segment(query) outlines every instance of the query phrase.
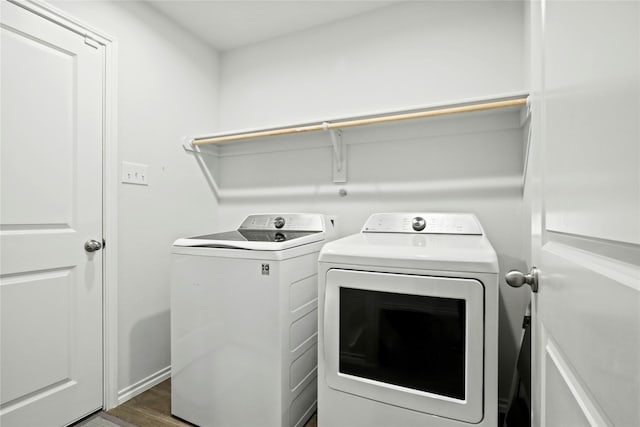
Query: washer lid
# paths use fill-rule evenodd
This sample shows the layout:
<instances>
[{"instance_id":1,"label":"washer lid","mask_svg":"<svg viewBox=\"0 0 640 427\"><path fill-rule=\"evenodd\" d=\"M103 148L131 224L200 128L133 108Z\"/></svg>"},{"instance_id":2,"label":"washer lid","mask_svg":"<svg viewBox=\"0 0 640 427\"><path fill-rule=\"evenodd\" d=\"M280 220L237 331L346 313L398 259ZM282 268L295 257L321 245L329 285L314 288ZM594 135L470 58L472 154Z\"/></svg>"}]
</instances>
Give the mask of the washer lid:
<instances>
[{"instance_id":1,"label":"washer lid","mask_svg":"<svg viewBox=\"0 0 640 427\"><path fill-rule=\"evenodd\" d=\"M281 250L314 242L324 240L324 233L319 231L310 232L284 231L275 231L236 230L214 234L178 239L173 246L203 247L218 248L231 248L253 250Z\"/></svg>"},{"instance_id":2,"label":"washer lid","mask_svg":"<svg viewBox=\"0 0 640 427\"><path fill-rule=\"evenodd\" d=\"M248 216L237 230L179 239L174 242L174 246L191 247L226 248L252 250L281 250L323 240L326 238L324 216L317 214L258 214Z\"/></svg>"},{"instance_id":3,"label":"washer lid","mask_svg":"<svg viewBox=\"0 0 640 427\"><path fill-rule=\"evenodd\" d=\"M319 261L328 263L432 270L489 273L498 273L498 263L496 254L487 238L483 235L470 235L387 233L362 233L353 235L325 244L319 255Z\"/></svg>"}]
</instances>

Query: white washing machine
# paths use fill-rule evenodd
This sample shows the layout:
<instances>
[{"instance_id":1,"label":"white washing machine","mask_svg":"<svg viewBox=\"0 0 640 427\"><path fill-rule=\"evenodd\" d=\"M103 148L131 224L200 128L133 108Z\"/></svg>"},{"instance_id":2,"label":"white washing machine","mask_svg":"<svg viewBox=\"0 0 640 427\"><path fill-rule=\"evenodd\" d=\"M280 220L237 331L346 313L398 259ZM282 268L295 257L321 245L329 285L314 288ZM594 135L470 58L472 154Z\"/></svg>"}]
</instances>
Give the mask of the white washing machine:
<instances>
[{"instance_id":1,"label":"white washing machine","mask_svg":"<svg viewBox=\"0 0 640 427\"><path fill-rule=\"evenodd\" d=\"M361 232L326 244L319 255L319 304L318 425L340 427L439 426L497 426L498 263L496 255L480 224L473 214L413 213L373 214L364 225Z\"/></svg>"},{"instance_id":2,"label":"white washing machine","mask_svg":"<svg viewBox=\"0 0 640 427\"><path fill-rule=\"evenodd\" d=\"M172 414L199 426L261 426L302 426L315 411L317 399L317 259L320 248L332 233L333 223L317 213L248 216L237 230L177 240L172 249L171 310Z\"/></svg>"}]
</instances>

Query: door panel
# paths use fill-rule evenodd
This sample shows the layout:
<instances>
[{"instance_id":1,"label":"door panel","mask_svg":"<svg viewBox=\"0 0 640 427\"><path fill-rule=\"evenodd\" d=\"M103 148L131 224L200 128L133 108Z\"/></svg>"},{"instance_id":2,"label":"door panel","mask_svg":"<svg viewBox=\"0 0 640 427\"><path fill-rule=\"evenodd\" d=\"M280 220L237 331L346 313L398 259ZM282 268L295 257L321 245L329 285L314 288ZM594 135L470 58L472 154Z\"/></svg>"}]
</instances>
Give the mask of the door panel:
<instances>
[{"instance_id":1,"label":"door panel","mask_svg":"<svg viewBox=\"0 0 640 427\"><path fill-rule=\"evenodd\" d=\"M583 389L574 387L578 382L556 347L552 342L547 341L545 346L544 373L545 394L544 409L544 421L547 426L582 426L595 425L602 426L607 425L599 418L597 423L592 415L595 411L591 411L584 404L591 401L586 396Z\"/></svg>"},{"instance_id":2,"label":"door panel","mask_svg":"<svg viewBox=\"0 0 640 427\"><path fill-rule=\"evenodd\" d=\"M602 1L582 2L548 1L545 25L545 113L548 141L545 147L545 180L550 190L545 193L547 229L554 231L623 242L640 243L640 178L638 168L640 149L640 123L638 114L640 110L639 81L640 67L638 57L640 30L638 24L638 2Z\"/></svg>"},{"instance_id":3,"label":"door panel","mask_svg":"<svg viewBox=\"0 0 640 427\"><path fill-rule=\"evenodd\" d=\"M71 228L72 223L74 159L74 147L77 143L73 120L75 107L76 67L74 54L24 33L15 28L5 27L2 32L3 59L12 60L12 64L3 65L3 100L22 100L3 107L3 133L11 137L3 138L1 178L4 183L0 207L3 226L18 229L33 229L33 225ZM48 118L36 122L38 116ZM54 136L54 143L47 143Z\"/></svg>"},{"instance_id":4,"label":"door panel","mask_svg":"<svg viewBox=\"0 0 640 427\"><path fill-rule=\"evenodd\" d=\"M1 308L2 332L4 336L2 352L3 366L9 366L14 369L3 371L2 393L2 403L8 402L30 393L67 380L71 375L68 362L71 356L71 340L73 324L72 313L69 307L73 304L71 292L74 279L72 270L63 269L42 273L29 273L16 275L3 281ZM14 325L21 325L19 334L13 333ZM34 303L39 300L47 301L47 305Z\"/></svg>"},{"instance_id":5,"label":"door panel","mask_svg":"<svg viewBox=\"0 0 640 427\"><path fill-rule=\"evenodd\" d=\"M483 284L474 279L436 277L335 269L330 269L326 276L324 315L324 357L326 369L326 383L333 389L417 411L474 423L480 422L487 415L483 414L484 292ZM429 384L417 384L415 378L408 380L406 366L412 366L412 372L437 378ZM455 346L461 365L446 351L436 351L442 345ZM442 385L456 377L462 380L462 384L452 389ZM420 324L419 328L412 329L408 324ZM418 368L426 360L429 367ZM456 339L456 334L463 334L459 343ZM436 372L430 370L434 365L438 367Z\"/></svg>"},{"instance_id":6,"label":"door panel","mask_svg":"<svg viewBox=\"0 0 640 427\"><path fill-rule=\"evenodd\" d=\"M102 407L102 252L86 253L83 242L90 239L102 240L102 105L103 49L87 45L81 36L10 2L1 1L1 77L0 253L0 424L4 427L15 426L64 425Z\"/></svg>"},{"instance_id":7,"label":"door panel","mask_svg":"<svg viewBox=\"0 0 640 427\"><path fill-rule=\"evenodd\" d=\"M539 267L541 274L538 293L533 297L533 426L630 426L640 425L640 272L640 104L640 3L619 1L567 2L566 1L530 2L532 22L532 138L524 195L532 209L531 264Z\"/></svg>"},{"instance_id":8,"label":"door panel","mask_svg":"<svg viewBox=\"0 0 640 427\"><path fill-rule=\"evenodd\" d=\"M638 270L631 265L587 252L565 244L549 241L542 249L541 263L544 267L544 290L540 289L537 314L546 332L547 340L551 336L566 359L581 387L587 391L586 400L591 401L593 406L601 408L603 418L608 418L616 425L635 425L640 421L636 405L631 404L630 398L640 396L638 387L640 376L640 337L640 275ZM546 395L545 402L551 402L552 398ZM542 342L543 349L547 347L547 342ZM554 239L550 232L549 239Z\"/></svg>"}]
</instances>

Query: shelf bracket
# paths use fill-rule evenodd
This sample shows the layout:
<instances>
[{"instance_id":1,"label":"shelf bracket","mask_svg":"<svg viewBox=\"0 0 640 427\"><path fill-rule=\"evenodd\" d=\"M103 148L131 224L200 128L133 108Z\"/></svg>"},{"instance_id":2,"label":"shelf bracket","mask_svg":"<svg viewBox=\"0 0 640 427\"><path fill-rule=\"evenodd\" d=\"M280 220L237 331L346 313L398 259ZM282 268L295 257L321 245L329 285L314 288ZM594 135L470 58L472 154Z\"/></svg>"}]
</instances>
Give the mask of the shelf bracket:
<instances>
[{"instance_id":1,"label":"shelf bracket","mask_svg":"<svg viewBox=\"0 0 640 427\"><path fill-rule=\"evenodd\" d=\"M215 150L203 150L198 146L192 144L193 139L185 138L182 145L185 151L200 155L205 155L218 157L217 146Z\"/></svg>"},{"instance_id":2,"label":"shelf bracket","mask_svg":"<svg viewBox=\"0 0 640 427\"><path fill-rule=\"evenodd\" d=\"M323 122L322 125L323 129L328 131L330 135L333 148L333 183L343 183L347 182L347 178L346 169L347 171L346 146L342 139L342 129L329 129L329 122Z\"/></svg>"},{"instance_id":3,"label":"shelf bracket","mask_svg":"<svg viewBox=\"0 0 640 427\"><path fill-rule=\"evenodd\" d=\"M520 125L523 126L530 118L532 113L532 109L530 97L529 95L526 99L526 103L525 104L521 110L520 119Z\"/></svg>"},{"instance_id":4,"label":"shelf bracket","mask_svg":"<svg viewBox=\"0 0 640 427\"><path fill-rule=\"evenodd\" d=\"M219 188L212 172L207 162L202 155L213 156L218 157L217 152L208 152L200 149L200 147L192 144L193 140L194 139L184 138L183 143L183 149L187 152L193 153L195 158L205 177L213 193L216 200L220 200L221 194L220 188Z\"/></svg>"}]
</instances>

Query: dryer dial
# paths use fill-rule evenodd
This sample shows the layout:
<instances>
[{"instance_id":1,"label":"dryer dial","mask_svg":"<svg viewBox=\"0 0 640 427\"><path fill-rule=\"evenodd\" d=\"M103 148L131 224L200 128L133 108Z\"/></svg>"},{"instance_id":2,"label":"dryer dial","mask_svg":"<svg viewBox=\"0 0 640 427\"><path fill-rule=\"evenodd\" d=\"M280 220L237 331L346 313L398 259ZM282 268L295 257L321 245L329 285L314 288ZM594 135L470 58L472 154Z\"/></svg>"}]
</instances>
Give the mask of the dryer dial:
<instances>
[{"instance_id":1,"label":"dryer dial","mask_svg":"<svg viewBox=\"0 0 640 427\"><path fill-rule=\"evenodd\" d=\"M425 229L426 223L426 221L421 217L414 217L412 220L412 226L413 230L417 231L421 231Z\"/></svg>"}]
</instances>

